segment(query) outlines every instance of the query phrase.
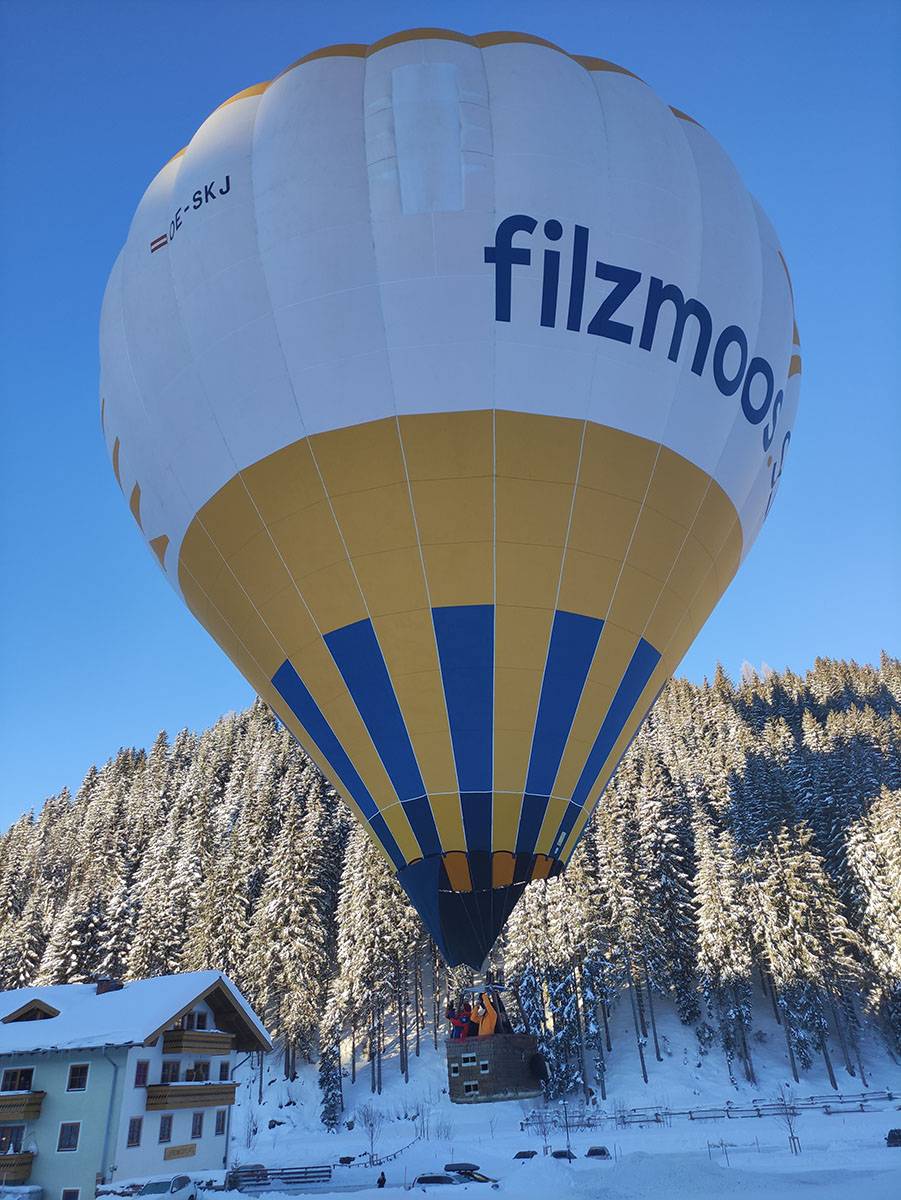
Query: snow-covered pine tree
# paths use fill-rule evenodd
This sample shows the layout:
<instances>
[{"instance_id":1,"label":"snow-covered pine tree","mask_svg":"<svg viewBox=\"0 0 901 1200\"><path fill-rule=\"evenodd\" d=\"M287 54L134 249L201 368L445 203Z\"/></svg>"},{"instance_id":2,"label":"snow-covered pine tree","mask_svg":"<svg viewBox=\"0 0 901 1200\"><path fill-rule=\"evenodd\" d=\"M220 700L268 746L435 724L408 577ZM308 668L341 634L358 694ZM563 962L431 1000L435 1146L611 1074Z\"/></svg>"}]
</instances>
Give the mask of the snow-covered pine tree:
<instances>
[{"instance_id":1,"label":"snow-covered pine tree","mask_svg":"<svg viewBox=\"0 0 901 1200\"><path fill-rule=\"evenodd\" d=\"M319 1029L319 1055L318 1076L321 1095L321 1120L327 1129L334 1131L338 1129L344 1106L341 1059L341 1031L337 1013L337 1006L331 1001L325 1008Z\"/></svg>"},{"instance_id":2,"label":"snow-covered pine tree","mask_svg":"<svg viewBox=\"0 0 901 1200\"><path fill-rule=\"evenodd\" d=\"M59 915L37 972L35 982L40 985L63 983L83 983L101 974L106 938L106 915L103 898L95 894L86 901L74 894Z\"/></svg>"},{"instance_id":3,"label":"snow-covered pine tree","mask_svg":"<svg viewBox=\"0 0 901 1200\"><path fill-rule=\"evenodd\" d=\"M251 989L276 1036L285 1044L288 1061L296 1052L309 1061L315 1049L322 1012L328 994L334 939L334 906L343 839L343 824L336 817L334 793L327 789L321 776L311 764L301 778L298 795L285 813L268 874L260 898L252 932L253 960L248 967Z\"/></svg>"},{"instance_id":4,"label":"snow-covered pine tree","mask_svg":"<svg viewBox=\"0 0 901 1200\"><path fill-rule=\"evenodd\" d=\"M738 1055L743 1063L745 1076L750 1083L755 1081L750 1045L752 955L750 918L731 834L726 830L717 835L702 804L695 806L695 839L697 862L695 881L695 899L697 915L697 972L709 1012L716 1024L731 1072L733 1056Z\"/></svg>"},{"instance_id":5,"label":"snow-covered pine tree","mask_svg":"<svg viewBox=\"0 0 901 1200\"><path fill-rule=\"evenodd\" d=\"M43 899L39 894L29 898L21 915L16 920L6 920L0 932L0 990L11 990L25 987L34 982L37 976L47 943L45 928L47 918L43 908Z\"/></svg>"}]
</instances>

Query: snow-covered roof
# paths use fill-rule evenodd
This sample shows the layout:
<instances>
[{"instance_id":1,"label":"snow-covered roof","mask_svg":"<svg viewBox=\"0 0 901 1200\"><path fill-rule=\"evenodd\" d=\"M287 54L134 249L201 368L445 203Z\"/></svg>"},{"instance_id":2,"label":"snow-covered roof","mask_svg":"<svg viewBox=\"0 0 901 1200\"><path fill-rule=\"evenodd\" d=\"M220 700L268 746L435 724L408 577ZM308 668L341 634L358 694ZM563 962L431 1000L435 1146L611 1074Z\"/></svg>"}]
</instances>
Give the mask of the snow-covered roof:
<instances>
[{"instance_id":1,"label":"snow-covered roof","mask_svg":"<svg viewBox=\"0 0 901 1200\"><path fill-rule=\"evenodd\" d=\"M116 990L98 992L94 983L30 987L0 992L0 1055L16 1053L144 1044L152 1040L201 999L211 1004L220 1029L222 1025L217 1007L222 1007L241 1032L238 1042L252 1043L255 1050L272 1046L266 1030L238 988L219 971L201 971L133 981ZM8 1020L11 1015L25 1010L35 1002L58 1011L59 1015L37 1020Z\"/></svg>"}]
</instances>

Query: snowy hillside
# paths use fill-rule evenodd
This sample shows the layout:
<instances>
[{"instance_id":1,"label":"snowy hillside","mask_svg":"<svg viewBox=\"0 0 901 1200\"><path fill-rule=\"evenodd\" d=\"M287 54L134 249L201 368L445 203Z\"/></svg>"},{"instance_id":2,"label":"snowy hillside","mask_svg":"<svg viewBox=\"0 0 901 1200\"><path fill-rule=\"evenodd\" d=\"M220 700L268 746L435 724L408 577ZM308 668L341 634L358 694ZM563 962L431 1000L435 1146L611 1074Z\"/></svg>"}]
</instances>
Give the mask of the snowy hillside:
<instances>
[{"instance_id":1,"label":"snowy hillside","mask_svg":"<svg viewBox=\"0 0 901 1200\"><path fill-rule=\"evenodd\" d=\"M333 1189L371 1188L382 1169L390 1189L408 1187L419 1173L440 1170L449 1162L471 1161L500 1182L499 1192L514 1198L554 1193L562 1197L738 1196L776 1199L799 1194L838 1200L857 1195L867 1200L896 1199L901 1190L901 1152L885 1148L886 1130L901 1125L901 1068L875 1038L860 1047L872 1099L861 1101L861 1080L841 1069L838 1095L830 1086L825 1066L814 1064L799 1086L791 1084L783 1031L761 1005L755 1009L752 1025L757 1086L730 1077L724 1056L717 1047L702 1055L694 1032L664 1003L657 1017L662 1062L648 1054L649 1084L643 1083L627 1005L612 1013L607 1101L569 1099L564 1117L563 1105L508 1102L467 1106L449 1103L443 1045L424 1040L405 1084L395 1047L385 1048L382 1095L372 1096L369 1070L360 1069L355 1084L344 1078L345 1119L336 1133L325 1132L320 1117L321 1100L315 1067L300 1066L294 1081L284 1079L282 1056L268 1056L261 1081L255 1060L244 1068L233 1127L232 1160L276 1167L334 1163ZM737 1113L754 1107L753 1100L777 1100L781 1091L800 1109L794 1126L801 1153L792 1155L784 1116L724 1116L727 1105ZM374 1140L375 1157L397 1156L375 1167L366 1166L370 1145L364 1122L370 1104L383 1118ZM542 1151L566 1149L568 1124L574 1161L554 1159ZM585 1157L589 1146L607 1146L612 1161ZM531 1149L538 1152L533 1160L515 1161L516 1152ZM520 1124L543 1110L545 1114L523 1131ZM355 1156L354 1165L336 1166L341 1156ZM587 1113L597 1126L577 1128ZM488 1194L487 1185L470 1184L468 1190Z\"/></svg>"}]
</instances>

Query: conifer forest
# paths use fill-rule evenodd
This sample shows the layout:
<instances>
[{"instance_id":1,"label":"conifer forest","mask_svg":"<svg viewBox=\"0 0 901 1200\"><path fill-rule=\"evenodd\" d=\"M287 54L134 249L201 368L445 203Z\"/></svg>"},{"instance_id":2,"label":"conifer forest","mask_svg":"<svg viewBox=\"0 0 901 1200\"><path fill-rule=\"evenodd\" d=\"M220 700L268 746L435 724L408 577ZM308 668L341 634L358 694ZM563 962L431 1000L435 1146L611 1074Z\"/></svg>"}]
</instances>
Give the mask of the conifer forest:
<instances>
[{"instance_id":1,"label":"conifer forest","mask_svg":"<svg viewBox=\"0 0 901 1200\"><path fill-rule=\"evenodd\" d=\"M493 971L511 986L511 1015L520 1027L539 1036L549 1067L548 1094L605 1094L605 1061L610 1049L609 1014L620 1005L630 1015L637 1072L659 1051L654 1006L672 1005L703 1046L723 1052L735 1077L754 1082L755 1058L750 1026L752 1004L765 1004L781 1026L788 1066L797 1079L816 1058L832 1076L839 1066L867 1079L859 1048L863 1030L901 1054L901 661L884 655L879 668L821 658L807 674L746 672L735 685L720 667L711 683L670 682L616 773L563 877L528 887L494 952ZM160 734L148 750L126 749L88 774L75 797L63 790L0 836L0 989L111 976L130 978L209 968L222 969L240 985L279 1041L289 1073L303 1060L318 1063L326 1125L341 1114L341 1073L366 1076L379 1091L385 1045L409 1076L422 1039L440 1037L445 997L472 976L447 970L382 860L323 777L261 703L198 733Z\"/></svg>"}]
</instances>

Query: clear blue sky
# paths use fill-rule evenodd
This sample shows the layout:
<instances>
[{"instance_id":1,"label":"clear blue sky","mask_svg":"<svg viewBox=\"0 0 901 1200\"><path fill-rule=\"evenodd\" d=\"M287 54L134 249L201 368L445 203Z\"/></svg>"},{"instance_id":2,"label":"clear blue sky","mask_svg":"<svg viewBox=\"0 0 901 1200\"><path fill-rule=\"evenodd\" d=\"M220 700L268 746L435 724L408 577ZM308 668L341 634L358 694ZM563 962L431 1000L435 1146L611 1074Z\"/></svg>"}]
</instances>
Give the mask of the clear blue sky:
<instances>
[{"instance_id":1,"label":"clear blue sky","mask_svg":"<svg viewBox=\"0 0 901 1200\"><path fill-rule=\"evenodd\" d=\"M160 728L199 727L252 699L250 689L169 588L138 535L109 468L99 429L97 326L103 288L137 202L155 172L223 99L322 44L370 40L415 25L529 30L577 52L607 57L637 72L668 102L694 115L721 141L778 229L793 276L804 356L801 408L778 503L757 546L682 665L682 673L698 681L720 660L736 675L744 661L805 669L818 654L876 661L881 646L898 653L901 598L899 319L901 178L901 4L890 2L635 0L391 3L374 0L0 0L0 225L3 430L0 471L2 594L0 618L0 827L63 786L77 787L88 766L128 744L148 745Z\"/></svg>"}]
</instances>

